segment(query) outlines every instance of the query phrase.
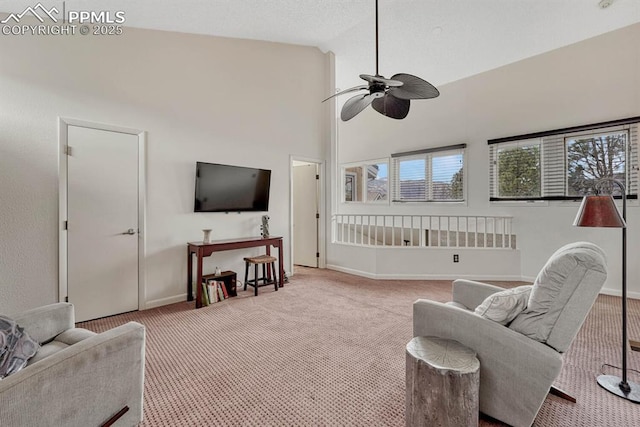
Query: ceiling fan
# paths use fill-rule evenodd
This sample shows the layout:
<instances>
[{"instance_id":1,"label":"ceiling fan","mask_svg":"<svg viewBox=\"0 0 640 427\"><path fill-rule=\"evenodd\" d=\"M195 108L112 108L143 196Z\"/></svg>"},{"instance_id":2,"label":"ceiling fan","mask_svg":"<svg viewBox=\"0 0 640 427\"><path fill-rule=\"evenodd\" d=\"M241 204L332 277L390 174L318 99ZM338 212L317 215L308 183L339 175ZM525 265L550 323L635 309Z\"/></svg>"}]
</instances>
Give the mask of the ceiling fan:
<instances>
[{"instance_id":1,"label":"ceiling fan","mask_svg":"<svg viewBox=\"0 0 640 427\"><path fill-rule=\"evenodd\" d=\"M375 1L376 38L376 75L361 74L359 77L368 82L367 85L356 86L337 93L327 98L323 102L340 95L365 90L369 93L359 94L347 100L341 111L341 120L347 121L356 116L370 104L379 113L394 119L403 119L408 115L411 99L427 99L439 97L439 90L426 81L414 75L404 73L394 74L390 80L379 74L378 69L378 0Z\"/></svg>"}]
</instances>

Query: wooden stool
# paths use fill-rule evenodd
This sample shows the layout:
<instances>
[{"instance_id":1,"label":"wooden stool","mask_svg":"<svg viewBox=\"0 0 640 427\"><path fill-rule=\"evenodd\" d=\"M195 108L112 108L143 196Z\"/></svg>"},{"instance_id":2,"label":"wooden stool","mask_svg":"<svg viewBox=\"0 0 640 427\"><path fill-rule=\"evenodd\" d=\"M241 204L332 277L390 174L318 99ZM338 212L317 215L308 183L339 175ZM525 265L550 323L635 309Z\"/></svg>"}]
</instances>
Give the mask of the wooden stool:
<instances>
[{"instance_id":1,"label":"wooden stool","mask_svg":"<svg viewBox=\"0 0 640 427\"><path fill-rule=\"evenodd\" d=\"M248 285L254 287L254 293L256 297L258 294L258 287L269 285L273 283L277 292L278 288L278 284L275 266L276 258L268 255L261 255L254 257L248 257L244 258L245 264L245 271L244 290L246 291ZM254 264L254 279L250 280L248 278L249 268L250 264ZM269 264L272 272L272 280L270 281L267 275L266 264ZM258 278L258 265L262 264L263 276ZM262 280L264 284L258 284Z\"/></svg>"},{"instance_id":2,"label":"wooden stool","mask_svg":"<svg viewBox=\"0 0 640 427\"><path fill-rule=\"evenodd\" d=\"M453 340L431 337L415 337L406 345L406 426L477 426L479 417L479 374L480 364L474 351Z\"/></svg>"}]
</instances>

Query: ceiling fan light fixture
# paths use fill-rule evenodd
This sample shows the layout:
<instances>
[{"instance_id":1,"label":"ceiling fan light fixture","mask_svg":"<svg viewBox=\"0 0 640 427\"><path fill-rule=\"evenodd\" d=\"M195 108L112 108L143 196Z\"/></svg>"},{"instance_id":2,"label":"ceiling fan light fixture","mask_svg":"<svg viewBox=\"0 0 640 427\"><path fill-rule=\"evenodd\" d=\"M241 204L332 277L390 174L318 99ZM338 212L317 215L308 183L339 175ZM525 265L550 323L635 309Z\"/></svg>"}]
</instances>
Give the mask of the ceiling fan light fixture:
<instances>
[{"instance_id":1,"label":"ceiling fan light fixture","mask_svg":"<svg viewBox=\"0 0 640 427\"><path fill-rule=\"evenodd\" d=\"M416 76L404 73L397 74L388 79L379 74L378 65L378 0L375 0L376 45L376 75L360 74L360 78L364 80L369 84L353 87L339 92L327 98L323 102L340 95L353 92L369 91L368 93L356 95L346 101L341 112L341 119L346 122L354 117L371 104L374 110L385 116L396 119L403 119L408 115L411 99L430 99L439 96L439 90L426 81Z\"/></svg>"}]
</instances>

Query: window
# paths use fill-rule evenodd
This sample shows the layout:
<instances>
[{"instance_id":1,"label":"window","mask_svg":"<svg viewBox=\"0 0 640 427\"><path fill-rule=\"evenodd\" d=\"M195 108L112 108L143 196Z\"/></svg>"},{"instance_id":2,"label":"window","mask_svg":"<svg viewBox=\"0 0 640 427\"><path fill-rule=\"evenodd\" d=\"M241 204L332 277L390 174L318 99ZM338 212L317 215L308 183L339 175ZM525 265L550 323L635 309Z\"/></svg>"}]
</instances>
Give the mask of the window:
<instances>
[{"instance_id":1,"label":"window","mask_svg":"<svg viewBox=\"0 0 640 427\"><path fill-rule=\"evenodd\" d=\"M582 136L565 139L567 156L567 196L582 196L590 191L594 186L596 181L603 177L609 177L619 180L624 184L628 185L626 168L628 132L623 130L615 133ZM612 185L613 195L621 196L621 189L616 185Z\"/></svg>"},{"instance_id":2,"label":"window","mask_svg":"<svg viewBox=\"0 0 640 427\"><path fill-rule=\"evenodd\" d=\"M447 202L464 200L464 151L466 144L435 148L403 153L392 154L392 161L394 178L393 193L393 201L404 202L427 202L438 201Z\"/></svg>"},{"instance_id":3,"label":"window","mask_svg":"<svg viewBox=\"0 0 640 427\"><path fill-rule=\"evenodd\" d=\"M541 196L540 141L525 141L523 142L496 147L497 154L496 171L498 178L498 186L497 191L499 197L510 198L533 198Z\"/></svg>"},{"instance_id":4,"label":"window","mask_svg":"<svg viewBox=\"0 0 640 427\"><path fill-rule=\"evenodd\" d=\"M595 183L602 178L614 178L626 185L628 197L637 198L638 178L638 161L637 154L639 117L598 125L598 124L490 141L490 201L509 200L573 200L594 192ZM610 191L613 195L621 196L618 186L600 187L602 191Z\"/></svg>"},{"instance_id":5,"label":"window","mask_svg":"<svg viewBox=\"0 0 640 427\"><path fill-rule=\"evenodd\" d=\"M388 160L380 160L346 165L343 168L344 190L344 196L343 201L348 202L365 202L369 203L380 202L388 202L388 190L389 186L388 179Z\"/></svg>"}]
</instances>

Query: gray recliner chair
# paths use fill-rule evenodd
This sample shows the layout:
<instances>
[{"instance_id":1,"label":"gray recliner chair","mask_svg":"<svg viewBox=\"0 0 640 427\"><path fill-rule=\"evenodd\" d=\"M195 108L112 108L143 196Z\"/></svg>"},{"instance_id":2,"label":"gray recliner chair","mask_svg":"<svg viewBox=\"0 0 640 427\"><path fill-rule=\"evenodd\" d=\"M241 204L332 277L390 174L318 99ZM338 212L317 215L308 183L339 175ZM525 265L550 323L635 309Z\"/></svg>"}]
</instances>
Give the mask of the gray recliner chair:
<instances>
[{"instance_id":1,"label":"gray recliner chair","mask_svg":"<svg viewBox=\"0 0 640 427\"><path fill-rule=\"evenodd\" d=\"M0 426L99 426L117 417L116 426L135 426L143 419L143 399L145 328L139 323L131 322L99 334L80 328L75 328L73 305L68 303L58 303L41 307L11 316L41 347L35 355L24 368L0 380Z\"/></svg>"},{"instance_id":2,"label":"gray recliner chair","mask_svg":"<svg viewBox=\"0 0 640 427\"><path fill-rule=\"evenodd\" d=\"M413 307L413 336L435 336L455 340L476 351L480 364L480 411L494 418L517 427L530 426L534 420L562 366L562 355L568 348L581 327L606 279L606 260L604 252L593 243L579 242L564 246L554 253L541 271L532 285L527 307L508 324L504 325L476 314L474 310L489 296L505 289L493 285L465 280L456 280L453 284L453 301L445 304L427 300L417 300Z\"/></svg>"}]
</instances>

